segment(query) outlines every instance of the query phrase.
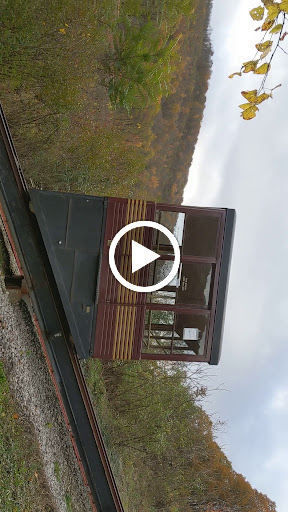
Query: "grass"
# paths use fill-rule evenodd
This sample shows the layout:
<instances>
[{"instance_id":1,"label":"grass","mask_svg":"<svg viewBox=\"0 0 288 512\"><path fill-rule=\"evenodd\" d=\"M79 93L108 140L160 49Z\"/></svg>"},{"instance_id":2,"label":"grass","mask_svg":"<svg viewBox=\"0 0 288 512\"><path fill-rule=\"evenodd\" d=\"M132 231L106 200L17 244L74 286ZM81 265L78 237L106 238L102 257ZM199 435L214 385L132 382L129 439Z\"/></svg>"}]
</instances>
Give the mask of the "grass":
<instances>
[{"instance_id":1,"label":"grass","mask_svg":"<svg viewBox=\"0 0 288 512\"><path fill-rule=\"evenodd\" d=\"M92 9L89 0L44 1L0 0L0 17L2 30L0 34L0 94L26 178L31 186L78 192L129 196L145 165L144 152L123 133L123 126L117 125L115 116L111 111L108 92L101 84L101 73L99 74L99 57L109 50L109 31L101 20L114 15L115 7L112 2L102 0Z\"/></svg>"},{"instance_id":2,"label":"grass","mask_svg":"<svg viewBox=\"0 0 288 512\"><path fill-rule=\"evenodd\" d=\"M150 181L150 159L154 153L152 145L155 135L153 130L154 118L160 110L161 96L167 95L170 88L177 51L176 39L170 41L175 27L191 1L163 2L130 0L126 2L111 0L99 0L93 4L90 0L26 0L0 0L0 96L28 184L36 187L91 194L130 197L136 194L147 195L147 185ZM117 110L113 109L112 99L120 95L120 104L130 103L131 116L116 100ZM142 182L146 171L149 180ZM136 52L136 61L130 58ZM117 92L110 91L117 86Z\"/></svg>"},{"instance_id":3,"label":"grass","mask_svg":"<svg viewBox=\"0 0 288 512\"><path fill-rule=\"evenodd\" d=\"M45 483L42 475L41 462L38 455L37 448L28 427L18 413L10 391L7 378L5 374L3 365L0 361L0 416L1 420L0 425L0 486L1 490L0 499L0 510L4 512L36 512L53 512L54 509L48 498L48 493L45 487Z\"/></svg>"},{"instance_id":4,"label":"grass","mask_svg":"<svg viewBox=\"0 0 288 512\"><path fill-rule=\"evenodd\" d=\"M132 512L143 512L149 510L149 512L154 512L155 510L151 502L151 498L147 489L146 480L148 476L148 471L144 464L142 465L141 458L137 456L137 464L135 464L135 458L130 455L125 448L116 450L114 445L115 431L118 427L118 421L121 422L115 413L106 391L106 386L103 377L103 364L101 360L91 360L82 361L82 367L87 385L91 395L103 437L109 457L109 459L121 498L125 510Z\"/></svg>"},{"instance_id":5,"label":"grass","mask_svg":"<svg viewBox=\"0 0 288 512\"><path fill-rule=\"evenodd\" d=\"M66 492L65 498L65 502L67 510L67 512L73 512L72 505L72 500L71 496L67 493Z\"/></svg>"},{"instance_id":6,"label":"grass","mask_svg":"<svg viewBox=\"0 0 288 512\"><path fill-rule=\"evenodd\" d=\"M61 479L61 470L60 465L58 461L55 461L54 466L54 473L56 478L59 483Z\"/></svg>"}]
</instances>

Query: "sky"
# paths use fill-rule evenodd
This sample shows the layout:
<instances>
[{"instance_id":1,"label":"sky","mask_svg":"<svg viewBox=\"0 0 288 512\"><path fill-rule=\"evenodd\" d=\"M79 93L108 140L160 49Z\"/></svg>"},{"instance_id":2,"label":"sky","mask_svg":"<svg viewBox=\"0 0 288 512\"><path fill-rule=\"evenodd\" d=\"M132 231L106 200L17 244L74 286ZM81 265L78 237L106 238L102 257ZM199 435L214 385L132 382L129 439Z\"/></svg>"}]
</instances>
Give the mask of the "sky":
<instances>
[{"instance_id":1,"label":"sky","mask_svg":"<svg viewBox=\"0 0 288 512\"><path fill-rule=\"evenodd\" d=\"M256 50L254 45L261 40L261 33L254 30L260 24L250 19L249 10L260 5L258 0L214 0L210 24L212 29L213 63L203 120L184 195L183 204L190 205L228 207L235 208L237 215L221 360L219 366L208 368L211 388L221 384L225 391L212 391L204 406L227 424L218 440L237 471L243 474L252 485L276 502L278 512L287 512L288 448L287 426L288 422L288 374L287 370L288 350L288 298L287 275L288 249L288 143L287 136L288 102L288 56L278 49L273 60L266 86L272 88L282 82L282 86L274 91L273 98L260 105L256 118L250 121L241 120L239 105L246 102L240 91L257 89L262 78L251 73L228 80L230 74L239 70L243 62L253 59ZM288 37L281 45L288 51Z\"/></svg>"}]
</instances>

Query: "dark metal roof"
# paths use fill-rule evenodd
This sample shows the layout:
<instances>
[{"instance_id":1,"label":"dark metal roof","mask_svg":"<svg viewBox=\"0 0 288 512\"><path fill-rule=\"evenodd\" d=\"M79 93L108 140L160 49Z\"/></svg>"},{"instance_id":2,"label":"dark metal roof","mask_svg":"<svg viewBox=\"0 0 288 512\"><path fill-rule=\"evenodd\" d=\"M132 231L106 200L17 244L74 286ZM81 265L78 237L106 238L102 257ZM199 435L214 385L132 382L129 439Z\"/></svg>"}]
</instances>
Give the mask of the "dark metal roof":
<instances>
[{"instance_id":1,"label":"dark metal roof","mask_svg":"<svg viewBox=\"0 0 288 512\"><path fill-rule=\"evenodd\" d=\"M225 228L224 235L222 253L220 272L217 297L215 318L213 332L213 340L209 364L216 365L219 363L222 346L222 334L225 312L230 267L232 250L236 215L235 209L227 209Z\"/></svg>"},{"instance_id":2,"label":"dark metal roof","mask_svg":"<svg viewBox=\"0 0 288 512\"><path fill-rule=\"evenodd\" d=\"M101 197L33 189L29 190L33 207L61 298L69 324L74 342L77 348L79 358L89 358L90 350L94 343L95 320L96 310L96 293L97 275L100 263L100 255L102 250L105 221L106 199Z\"/></svg>"}]
</instances>

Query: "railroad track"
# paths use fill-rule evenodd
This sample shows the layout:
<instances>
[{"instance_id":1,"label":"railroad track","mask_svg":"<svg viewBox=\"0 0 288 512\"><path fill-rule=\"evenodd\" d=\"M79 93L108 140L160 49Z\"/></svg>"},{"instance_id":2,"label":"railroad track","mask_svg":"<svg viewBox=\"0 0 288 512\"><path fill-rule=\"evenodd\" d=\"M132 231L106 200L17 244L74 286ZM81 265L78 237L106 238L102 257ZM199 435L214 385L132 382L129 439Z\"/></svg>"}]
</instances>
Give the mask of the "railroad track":
<instances>
[{"instance_id":1,"label":"railroad track","mask_svg":"<svg viewBox=\"0 0 288 512\"><path fill-rule=\"evenodd\" d=\"M119 494L102 437L70 333L68 324L58 292L56 283L46 253L40 232L34 215L29 209L29 194L3 110L0 104L0 214L16 260L20 275L24 277L34 312L33 318L52 379L84 482L89 492L91 508L94 512L124 512Z\"/></svg>"}]
</instances>

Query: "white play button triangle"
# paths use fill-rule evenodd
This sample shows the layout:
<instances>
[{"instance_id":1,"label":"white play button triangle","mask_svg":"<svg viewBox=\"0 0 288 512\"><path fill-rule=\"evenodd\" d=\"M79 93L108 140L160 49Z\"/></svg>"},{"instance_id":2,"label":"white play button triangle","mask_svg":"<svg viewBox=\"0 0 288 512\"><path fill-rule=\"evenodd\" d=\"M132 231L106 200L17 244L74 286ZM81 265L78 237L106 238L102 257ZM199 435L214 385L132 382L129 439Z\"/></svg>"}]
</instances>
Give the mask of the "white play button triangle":
<instances>
[{"instance_id":1,"label":"white play button triangle","mask_svg":"<svg viewBox=\"0 0 288 512\"><path fill-rule=\"evenodd\" d=\"M138 270L159 258L161 256L140 244L132 240L132 273L133 273Z\"/></svg>"}]
</instances>

